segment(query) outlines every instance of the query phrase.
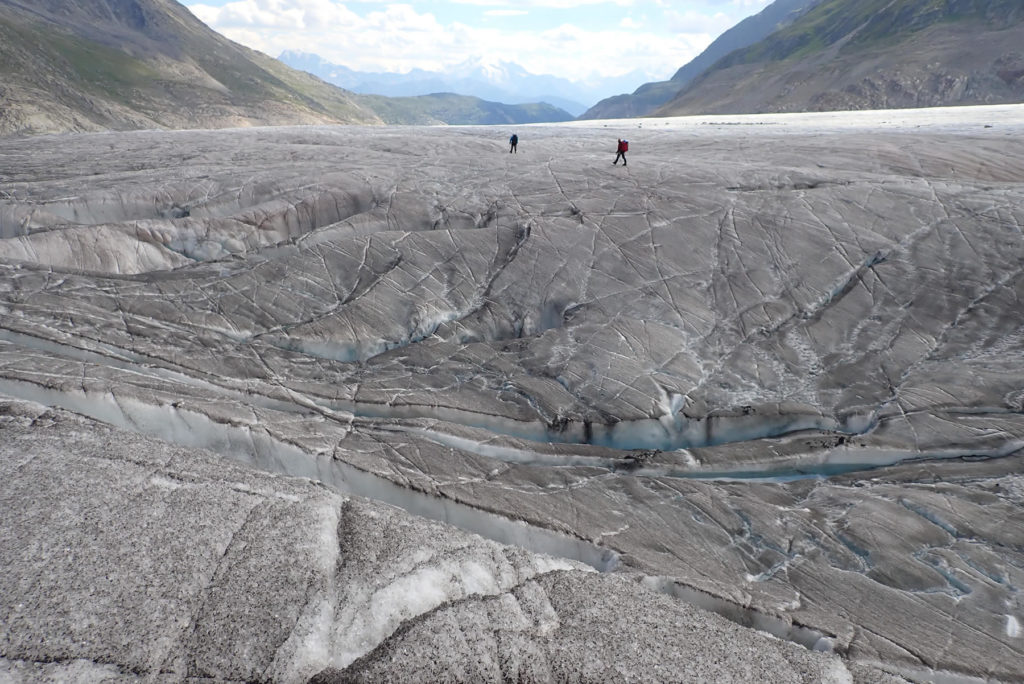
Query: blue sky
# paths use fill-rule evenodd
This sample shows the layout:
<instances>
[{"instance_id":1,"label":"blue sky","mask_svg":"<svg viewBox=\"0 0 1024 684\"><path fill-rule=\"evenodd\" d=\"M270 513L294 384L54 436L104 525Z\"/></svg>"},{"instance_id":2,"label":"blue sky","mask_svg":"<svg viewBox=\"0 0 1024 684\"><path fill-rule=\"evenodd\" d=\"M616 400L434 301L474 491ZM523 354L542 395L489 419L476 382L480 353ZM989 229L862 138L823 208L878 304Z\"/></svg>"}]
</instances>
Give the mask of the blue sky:
<instances>
[{"instance_id":1,"label":"blue sky","mask_svg":"<svg viewBox=\"0 0 1024 684\"><path fill-rule=\"evenodd\" d=\"M472 60L514 62L537 74L552 74L580 82L639 72L648 80L664 80L699 53L723 31L767 6L772 0L518 0L471 0L392 3L372 0L183 0L193 13L217 31L238 42L276 57L285 48L315 53L329 61L363 71L407 71L416 67L434 71Z\"/></svg>"}]
</instances>

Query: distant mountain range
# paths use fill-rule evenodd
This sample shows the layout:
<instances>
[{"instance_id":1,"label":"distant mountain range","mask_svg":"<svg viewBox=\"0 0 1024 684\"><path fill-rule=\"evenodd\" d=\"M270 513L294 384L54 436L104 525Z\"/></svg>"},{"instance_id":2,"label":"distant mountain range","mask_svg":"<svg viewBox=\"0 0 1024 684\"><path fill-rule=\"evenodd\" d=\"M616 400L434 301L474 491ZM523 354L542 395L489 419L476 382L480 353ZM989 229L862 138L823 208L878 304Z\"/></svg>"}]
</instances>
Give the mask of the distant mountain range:
<instances>
[{"instance_id":1,"label":"distant mountain range","mask_svg":"<svg viewBox=\"0 0 1024 684\"><path fill-rule=\"evenodd\" d=\"M791 24L823 0L778 0L757 14L749 17L725 32L697 57L677 70L669 81L651 82L642 85L631 94L622 94L603 99L578 117L584 119L639 117L648 115L673 98L691 82L719 60L736 50L750 46Z\"/></svg>"},{"instance_id":2,"label":"distant mountain range","mask_svg":"<svg viewBox=\"0 0 1024 684\"><path fill-rule=\"evenodd\" d=\"M490 62L480 59L470 60L443 72L414 69L406 73L356 71L342 65L332 63L315 54L298 51L284 51L277 58L289 66L315 75L327 82L356 93L402 97L444 93L457 93L497 102L514 104L533 103L547 103L577 116L587 109L588 104L632 86L643 78L638 71L623 76L605 79L593 84L571 81L557 76L532 74L517 64L502 61Z\"/></svg>"},{"instance_id":3,"label":"distant mountain range","mask_svg":"<svg viewBox=\"0 0 1024 684\"><path fill-rule=\"evenodd\" d=\"M255 125L346 123L351 124L415 123L490 124L569 120L574 116L549 104L503 105L474 97L452 95L390 100L353 93L229 40L207 27L176 0L0 0L0 135L52 132L154 128L212 128Z\"/></svg>"},{"instance_id":4,"label":"distant mountain range","mask_svg":"<svg viewBox=\"0 0 1024 684\"><path fill-rule=\"evenodd\" d=\"M1024 102L1024 0L824 0L783 28L760 41L733 52L715 63L654 113L664 115L877 109Z\"/></svg>"}]
</instances>

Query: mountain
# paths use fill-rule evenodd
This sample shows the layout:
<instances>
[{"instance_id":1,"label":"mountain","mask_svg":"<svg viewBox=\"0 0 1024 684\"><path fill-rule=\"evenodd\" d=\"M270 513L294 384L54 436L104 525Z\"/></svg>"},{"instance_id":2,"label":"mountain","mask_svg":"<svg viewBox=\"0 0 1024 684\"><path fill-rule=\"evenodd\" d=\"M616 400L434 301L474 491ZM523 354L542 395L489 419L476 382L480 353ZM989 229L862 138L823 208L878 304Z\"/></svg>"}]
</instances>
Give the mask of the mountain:
<instances>
[{"instance_id":1,"label":"mountain","mask_svg":"<svg viewBox=\"0 0 1024 684\"><path fill-rule=\"evenodd\" d=\"M357 72L342 65L333 64L314 54L295 51L284 51L279 58L285 64L317 76L328 82L356 93L359 101L379 115L385 123L411 125L521 124L572 120L576 115L565 108L548 103L555 99L578 112L583 106L563 98L552 97L513 104L503 102L520 99L498 86L531 76L521 68L511 63L485 64L481 62L464 63L447 75L415 69L405 74ZM458 87L474 95L456 94L452 89ZM546 77L534 77L539 84Z\"/></svg>"},{"instance_id":2,"label":"mountain","mask_svg":"<svg viewBox=\"0 0 1024 684\"><path fill-rule=\"evenodd\" d=\"M519 65L502 61L493 62L480 59L468 60L444 72L414 69L406 73L356 71L348 67L330 62L316 54L289 50L281 53L278 59L289 66L306 71L328 82L356 93L401 97L442 93L459 93L497 102L519 104L543 102L565 110L576 117L587 109L587 104L636 83L642 78L637 72L595 83L571 81L557 76L532 74Z\"/></svg>"},{"instance_id":3,"label":"mountain","mask_svg":"<svg viewBox=\"0 0 1024 684\"><path fill-rule=\"evenodd\" d=\"M432 94L408 97L388 97L377 95L361 95L359 100L371 107L387 124L427 125L443 124L466 125L518 124L569 121L574 119L573 115L564 110L543 102L512 105L488 101L476 97L447 93Z\"/></svg>"},{"instance_id":4,"label":"mountain","mask_svg":"<svg viewBox=\"0 0 1024 684\"><path fill-rule=\"evenodd\" d=\"M720 59L738 49L750 46L793 22L823 0L777 0L759 13L747 18L725 32L697 57L682 67L667 81L645 83L631 94L621 94L602 100L581 115L580 119L619 118L645 116L670 100L694 79Z\"/></svg>"},{"instance_id":5,"label":"mountain","mask_svg":"<svg viewBox=\"0 0 1024 684\"><path fill-rule=\"evenodd\" d=\"M1020 102L1024 99L1024 4L1019 0L826 0L780 31L721 60L655 113L659 115L812 111L899 108Z\"/></svg>"},{"instance_id":6,"label":"mountain","mask_svg":"<svg viewBox=\"0 0 1024 684\"><path fill-rule=\"evenodd\" d=\"M182 5L172 0L0 0L0 134L114 129L219 127L249 125L336 123L379 123L380 119L344 91L257 52L227 40L203 24Z\"/></svg>"}]
</instances>

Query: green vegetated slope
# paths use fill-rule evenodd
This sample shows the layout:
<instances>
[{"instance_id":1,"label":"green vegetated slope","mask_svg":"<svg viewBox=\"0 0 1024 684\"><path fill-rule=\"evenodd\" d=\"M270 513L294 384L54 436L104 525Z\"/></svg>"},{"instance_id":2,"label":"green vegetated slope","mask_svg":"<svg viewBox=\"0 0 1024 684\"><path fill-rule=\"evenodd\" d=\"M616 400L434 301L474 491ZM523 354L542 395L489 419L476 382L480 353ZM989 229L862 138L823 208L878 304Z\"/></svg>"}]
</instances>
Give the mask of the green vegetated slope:
<instances>
[{"instance_id":1,"label":"green vegetated slope","mask_svg":"<svg viewBox=\"0 0 1024 684\"><path fill-rule=\"evenodd\" d=\"M426 125L441 124L466 125L523 124L528 123L569 121L575 118L566 111L545 103L536 103L512 105L483 100L479 98L449 93L439 93L427 95L406 97L389 97L374 95L359 95L355 96L378 114L385 123Z\"/></svg>"},{"instance_id":2,"label":"green vegetated slope","mask_svg":"<svg viewBox=\"0 0 1024 684\"><path fill-rule=\"evenodd\" d=\"M999 103L1024 101L1024 3L1019 0L826 0L792 23L764 40L725 56L670 102L657 111L657 115L858 109Z\"/></svg>"},{"instance_id":3,"label":"green vegetated slope","mask_svg":"<svg viewBox=\"0 0 1024 684\"><path fill-rule=\"evenodd\" d=\"M209 29L174 0L0 0L0 134L157 127L171 128L303 123L379 123L379 117L356 102L351 94L230 41Z\"/></svg>"}]
</instances>

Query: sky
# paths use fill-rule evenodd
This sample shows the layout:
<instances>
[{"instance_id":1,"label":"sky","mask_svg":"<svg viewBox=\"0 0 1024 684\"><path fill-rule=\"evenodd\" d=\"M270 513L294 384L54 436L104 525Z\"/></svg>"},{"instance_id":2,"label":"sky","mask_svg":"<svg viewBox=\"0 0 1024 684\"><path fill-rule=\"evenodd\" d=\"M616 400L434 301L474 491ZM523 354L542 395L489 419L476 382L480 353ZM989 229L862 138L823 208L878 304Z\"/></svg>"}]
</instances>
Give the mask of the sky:
<instances>
[{"instance_id":1,"label":"sky","mask_svg":"<svg viewBox=\"0 0 1024 684\"><path fill-rule=\"evenodd\" d=\"M414 68L439 71L469 61L514 62L533 74L551 74L582 83L639 72L648 80L665 80L699 53L724 31L768 5L773 0L464 0L396 3L376 0L182 0L204 22L230 39L275 57L287 49L316 54L330 62L361 71L406 72Z\"/></svg>"}]
</instances>

